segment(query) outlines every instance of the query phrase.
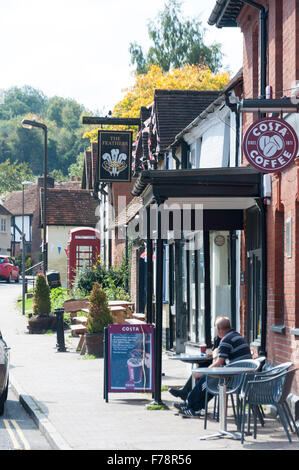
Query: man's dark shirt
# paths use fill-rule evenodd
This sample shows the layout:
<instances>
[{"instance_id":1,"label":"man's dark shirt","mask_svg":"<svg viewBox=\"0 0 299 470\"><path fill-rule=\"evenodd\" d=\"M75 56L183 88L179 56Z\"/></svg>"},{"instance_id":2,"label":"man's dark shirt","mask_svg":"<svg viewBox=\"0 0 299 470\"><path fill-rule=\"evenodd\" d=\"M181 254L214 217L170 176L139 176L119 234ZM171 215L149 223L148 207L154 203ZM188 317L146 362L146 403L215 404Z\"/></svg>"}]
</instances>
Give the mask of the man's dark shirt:
<instances>
[{"instance_id":1,"label":"man's dark shirt","mask_svg":"<svg viewBox=\"0 0 299 470\"><path fill-rule=\"evenodd\" d=\"M248 359L252 358L251 353L249 346L246 342L241 334L232 329L222 338L222 339L219 345L219 352L218 357L221 357L227 359L231 362L238 360Z\"/></svg>"}]
</instances>

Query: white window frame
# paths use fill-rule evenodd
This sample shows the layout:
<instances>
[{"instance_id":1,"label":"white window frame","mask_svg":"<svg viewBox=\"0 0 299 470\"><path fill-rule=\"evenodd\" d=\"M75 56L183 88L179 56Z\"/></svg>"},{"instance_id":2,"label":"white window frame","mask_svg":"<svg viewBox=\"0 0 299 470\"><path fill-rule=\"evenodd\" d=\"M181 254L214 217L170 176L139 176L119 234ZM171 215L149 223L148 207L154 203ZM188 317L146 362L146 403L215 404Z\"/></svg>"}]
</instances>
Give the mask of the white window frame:
<instances>
[{"instance_id":1,"label":"white window frame","mask_svg":"<svg viewBox=\"0 0 299 470\"><path fill-rule=\"evenodd\" d=\"M2 233L6 233L7 231L7 222L6 218L1 218L0 221L0 230Z\"/></svg>"}]
</instances>

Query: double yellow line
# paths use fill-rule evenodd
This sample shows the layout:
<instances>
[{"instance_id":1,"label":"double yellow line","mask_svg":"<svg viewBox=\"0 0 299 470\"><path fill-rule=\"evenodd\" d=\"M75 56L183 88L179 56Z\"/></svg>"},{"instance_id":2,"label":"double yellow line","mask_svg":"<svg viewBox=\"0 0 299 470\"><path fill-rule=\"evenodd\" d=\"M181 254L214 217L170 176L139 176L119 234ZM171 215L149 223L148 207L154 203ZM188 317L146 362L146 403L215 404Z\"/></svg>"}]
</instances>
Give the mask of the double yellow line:
<instances>
[{"instance_id":1,"label":"double yellow line","mask_svg":"<svg viewBox=\"0 0 299 470\"><path fill-rule=\"evenodd\" d=\"M31 448L20 427L16 421L12 419L11 420L3 419L4 424L12 442L15 450L31 450ZM20 444L19 439L21 442L21 444ZM17 437L19 437L18 441Z\"/></svg>"}]
</instances>

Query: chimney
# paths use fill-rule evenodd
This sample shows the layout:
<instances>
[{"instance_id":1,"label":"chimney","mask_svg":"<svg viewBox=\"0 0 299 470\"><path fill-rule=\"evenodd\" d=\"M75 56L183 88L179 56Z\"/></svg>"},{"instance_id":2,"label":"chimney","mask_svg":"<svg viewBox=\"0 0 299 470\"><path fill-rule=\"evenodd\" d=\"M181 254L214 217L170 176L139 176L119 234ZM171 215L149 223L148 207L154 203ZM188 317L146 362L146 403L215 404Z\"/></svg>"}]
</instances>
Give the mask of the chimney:
<instances>
[{"instance_id":1,"label":"chimney","mask_svg":"<svg viewBox=\"0 0 299 470\"><path fill-rule=\"evenodd\" d=\"M53 177L47 176L47 187L50 188L54 188L54 185L55 181ZM44 181L44 177L39 177L37 180L37 186L39 187L43 187Z\"/></svg>"}]
</instances>

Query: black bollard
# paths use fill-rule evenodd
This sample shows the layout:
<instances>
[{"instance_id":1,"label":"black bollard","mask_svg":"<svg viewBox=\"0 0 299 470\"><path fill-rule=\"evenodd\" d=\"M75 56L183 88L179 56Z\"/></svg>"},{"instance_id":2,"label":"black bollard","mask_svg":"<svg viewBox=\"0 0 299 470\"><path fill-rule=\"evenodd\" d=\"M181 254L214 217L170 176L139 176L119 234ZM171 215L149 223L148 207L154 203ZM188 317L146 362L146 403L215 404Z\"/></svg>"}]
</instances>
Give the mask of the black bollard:
<instances>
[{"instance_id":1,"label":"black bollard","mask_svg":"<svg viewBox=\"0 0 299 470\"><path fill-rule=\"evenodd\" d=\"M57 308L56 310L55 308L56 321L57 339L57 343L56 345L58 352L65 352L66 350L65 346L64 333L64 323L63 325L64 317L64 309L62 308Z\"/></svg>"}]
</instances>

